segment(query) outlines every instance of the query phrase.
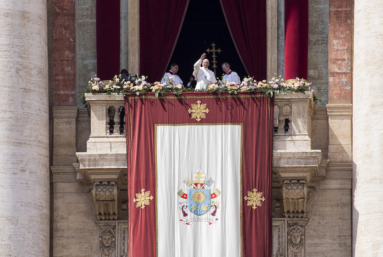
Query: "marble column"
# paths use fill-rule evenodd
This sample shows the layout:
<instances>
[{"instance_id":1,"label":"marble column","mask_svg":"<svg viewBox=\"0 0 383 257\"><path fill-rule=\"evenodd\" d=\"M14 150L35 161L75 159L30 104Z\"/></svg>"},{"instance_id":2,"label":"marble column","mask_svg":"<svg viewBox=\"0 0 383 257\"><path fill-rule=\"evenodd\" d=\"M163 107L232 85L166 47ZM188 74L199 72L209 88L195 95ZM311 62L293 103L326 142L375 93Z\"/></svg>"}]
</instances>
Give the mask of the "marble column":
<instances>
[{"instance_id":1,"label":"marble column","mask_svg":"<svg viewBox=\"0 0 383 257\"><path fill-rule=\"evenodd\" d=\"M383 118L382 113L383 101L381 84L383 77L383 51L382 47L383 33L383 1L369 0L355 0L354 11L354 41L353 94L353 189L354 197L353 220L353 240L354 256L360 257L365 256L383 256L383 234L381 230L383 223L383 205L379 204L383 196Z\"/></svg>"},{"instance_id":2,"label":"marble column","mask_svg":"<svg viewBox=\"0 0 383 257\"><path fill-rule=\"evenodd\" d=\"M29 256L34 257L49 256L49 129L47 33L47 1L41 0L36 1L22 0L2 0L0 6L0 67L1 75L0 86L1 90L0 111L0 234L0 256Z\"/></svg>"}]
</instances>

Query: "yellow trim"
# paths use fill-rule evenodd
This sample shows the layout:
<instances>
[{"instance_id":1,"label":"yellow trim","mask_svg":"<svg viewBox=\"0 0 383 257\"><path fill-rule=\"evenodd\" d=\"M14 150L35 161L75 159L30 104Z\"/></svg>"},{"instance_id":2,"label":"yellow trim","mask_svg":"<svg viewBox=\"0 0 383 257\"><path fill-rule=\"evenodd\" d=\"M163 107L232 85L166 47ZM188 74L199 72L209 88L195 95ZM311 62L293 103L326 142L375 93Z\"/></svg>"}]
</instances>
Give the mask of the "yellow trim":
<instances>
[{"instance_id":1,"label":"yellow trim","mask_svg":"<svg viewBox=\"0 0 383 257\"><path fill-rule=\"evenodd\" d=\"M243 124L241 124L241 142L240 161L240 182L241 180L240 187L240 231L241 249L241 257L243 257L244 256L243 239L243 198L242 200L243 194L242 195L243 187L243 145Z\"/></svg>"},{"instance_id":2,"label":"yellow trim","mask_svg":"<svg viewBox=\"0 0 383 257\"><path fill-rule=\"evenodd\" d=\"M131 191L131 195L133 195L132 182L132 143L132 135L131 116L131 112L130 101L129 103L129 112L128 110L129 115L130 141L130 165L130 179L131 187L130 185ZM130 228L131 232L131 235L129 239L131 245L130 250L130 256L133 256L133 228L132 224L129 223ZM130 213L129 220L132 221L132 216L131 216L133 208L133 202L129 209L130 209L129 211Z\"/></svg>"},{"instance_id":3,"label":"yellow trim","mask_svg":"<svg viewBox=\"0 0 383 257\"><path fill-rule=\"evenodd\" d=\"M263 94L261 95L252 95L246 94L248 95L219 95L197 96L199 95L193 96L182 96L184 95L178 96L162 96L156 97L152 95L142 95L136 96L138 95L132 96L128 96L128 98L133 99L185 99L202 98L206 99L211 98L245 98L264 97L268 97Z\"/></svg>"}]
</instances>

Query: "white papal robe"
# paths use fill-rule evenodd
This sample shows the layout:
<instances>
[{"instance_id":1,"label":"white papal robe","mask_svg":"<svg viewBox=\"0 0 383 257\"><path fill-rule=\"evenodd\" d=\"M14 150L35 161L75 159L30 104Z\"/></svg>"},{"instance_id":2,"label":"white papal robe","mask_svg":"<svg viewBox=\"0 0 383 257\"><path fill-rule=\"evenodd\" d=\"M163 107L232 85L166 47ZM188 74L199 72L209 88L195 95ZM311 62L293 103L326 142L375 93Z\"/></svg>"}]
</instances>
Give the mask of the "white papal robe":
<instances>
[{"instance_id":1,"label":"white papal robe","mask_svg":"<svg viewBox=\"0 0 383 257\"><path fill-rule=\"evenodd\" d=\"M232 71L231 69L227 74L224 75L222 81L231 82L235 82L237 84L241 84L240 78L237 73Z\"/></svg>"},{"instance_id":2,"label":"white papal robe","mask_svg":"<svg viewBox=\"0 0 383 257\"><path fill-rule=\"evenodd\" d=\"M202 61L200 58L194 65L194 70L193 74L195 77L197 82L195 90L201 90L205 89L211 84L217 83L214 73L214 72L206 68L202 67L201 66Z\"/></svg>"},{"instance_id":3,"label":"white papal robe","mask_svg":"<svg viewBox=\"0 0 383 257\"><path fill-rule=\"evenodd\" d=\"M161 81L161 84L166 84L167 80L171 80L172 77L174 80L174 85L182 84L183 86L183 82L178 75L175 74L171 71L169 71L165 73Z\"/></svg>"}]
</instances>

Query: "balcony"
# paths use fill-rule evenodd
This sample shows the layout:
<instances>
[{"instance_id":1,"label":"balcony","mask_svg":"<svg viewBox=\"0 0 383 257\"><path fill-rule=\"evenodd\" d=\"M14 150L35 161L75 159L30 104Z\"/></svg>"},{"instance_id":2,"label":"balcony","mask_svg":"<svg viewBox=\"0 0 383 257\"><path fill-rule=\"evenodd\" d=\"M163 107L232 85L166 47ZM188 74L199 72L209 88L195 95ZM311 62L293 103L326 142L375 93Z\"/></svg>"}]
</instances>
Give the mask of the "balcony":
<instances>
[{"instance_id":1,"label":"balcony","mask_svg":"<svg viewBox=\"0 0 383 257\"><path fill-rule=\"evenodd\" d=\"M281 190L283 198L278 199L277 194L274 202L280 202L280 208L276 208L277 216L306 218L306 204L310 197L309 193L317 181L325 177L328 160L322 160L322 154L321 150L312 149L313 140L312 129L312 118L316 111L316 105L313 100L312 92L284 94L275 97L274 106L273 167L273 189ZM110 186L114 186L119 189L126 189L126 170L127 166L126 159L126 142L125 133L124 100L122 95L92 94L85 95L91 122L91 131L87 146L87 152L77 152L78 164L76 163L77 179L87 184L94 189L103 184ZM290 197L289 191L292 186L297 186L303 190L301 195Z\"/></svg>"}]
</instances>

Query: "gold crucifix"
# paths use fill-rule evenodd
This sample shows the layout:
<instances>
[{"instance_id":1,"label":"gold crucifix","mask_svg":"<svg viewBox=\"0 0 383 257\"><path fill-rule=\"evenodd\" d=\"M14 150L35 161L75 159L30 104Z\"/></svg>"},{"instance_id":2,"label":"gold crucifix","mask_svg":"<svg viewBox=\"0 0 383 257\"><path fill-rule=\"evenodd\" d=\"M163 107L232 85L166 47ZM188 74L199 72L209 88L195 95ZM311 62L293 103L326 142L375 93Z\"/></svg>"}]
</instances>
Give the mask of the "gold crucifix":
<instances>
[{"instance_id":1,"label":"gold crucifix","mask_svg":"<svg viewBox=\"0 0 383 257\"><path fill-rule=\"evenodd\" d=\"M216 52L219 53L223 50L220 50L219 47L217 51L215 48L215 46L216 46L214 42L212 44L212 49L209 49L209 47L206 51L209 53L212 52L213 54L213 59L212 64L213 62L214 73L216 77L216 72L217 64L216 66L217 62L216 59L217 55L216 57Z\"/></svg>"}]
</instances>

